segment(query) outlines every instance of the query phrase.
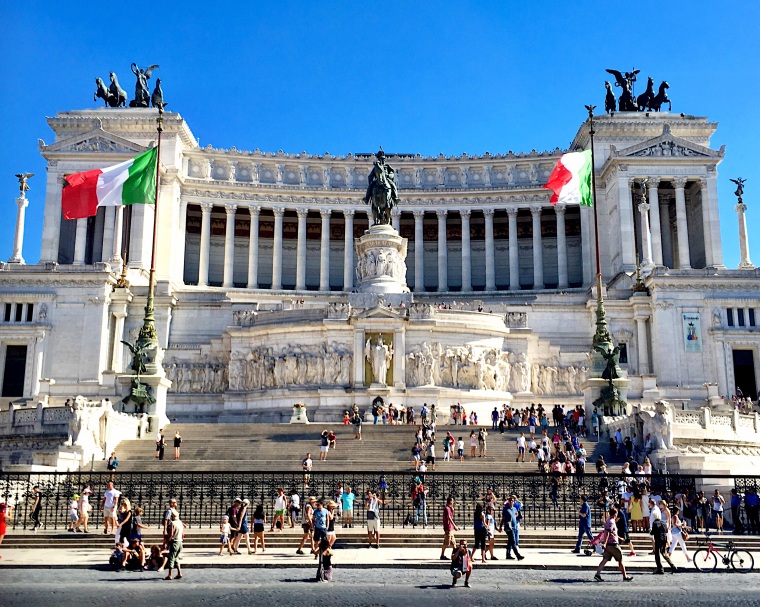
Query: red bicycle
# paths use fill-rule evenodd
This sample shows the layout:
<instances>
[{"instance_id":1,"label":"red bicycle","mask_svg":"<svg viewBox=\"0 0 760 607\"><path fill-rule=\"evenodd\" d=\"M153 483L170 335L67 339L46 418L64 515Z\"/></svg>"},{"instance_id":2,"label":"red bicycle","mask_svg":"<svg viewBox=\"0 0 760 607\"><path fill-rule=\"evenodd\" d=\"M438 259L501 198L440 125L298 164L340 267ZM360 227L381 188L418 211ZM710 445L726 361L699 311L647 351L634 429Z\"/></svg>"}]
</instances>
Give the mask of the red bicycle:
<instances>
[{"instance_id":1,"label":"red bicycle","mask_svg":"<svg viewBox=\"0 0 760 607\"><path fill-rule=\"evenodd\" d=\"M703 547L694 552L693 558L693 562L697 570L701 572L713 572L716 568L718 564L719 557L727 569L730 566L734 570L740 573L748 573L752 571L754 567L754 559L751 553L745 550L737 549L733 541L719 544L714 544L709 534L705 534L705 540L699 542L698 545ZM725 553L720 553L720 548Z\"/></svg>"}]
</instances>

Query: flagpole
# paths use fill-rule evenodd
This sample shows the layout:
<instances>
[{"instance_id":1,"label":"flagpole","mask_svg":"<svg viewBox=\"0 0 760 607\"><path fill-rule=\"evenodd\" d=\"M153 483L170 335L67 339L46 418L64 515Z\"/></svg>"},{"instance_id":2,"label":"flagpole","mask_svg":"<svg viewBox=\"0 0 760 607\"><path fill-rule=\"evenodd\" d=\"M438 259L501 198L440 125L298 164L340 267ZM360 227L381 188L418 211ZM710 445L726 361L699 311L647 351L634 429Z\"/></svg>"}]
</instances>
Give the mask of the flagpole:
<instances>
[{"instance_id":1,"label":"flagpole","mask_svg":"<svg viewBox=\"0 0 760 607\"><path fill-rule=\"evenodd\" d=\"M594 346L605 344L609 345L610 350L612 346L612 340L606 319L602 287L602 278L600 258L598 215L596 196L595 169L594 144L594 117L593 112L596 106L592 105L586 105L585 107L588 113L591 154L592 200L594 219L596 274L597 306L596 313L596 330L592 342Z\"/></svg>"},{"instance_id":2,"label":"flagpole","mask_svg":"<svg viewBox=\"0 0 760 607\"><path fill-rule=\"evenodd\" d=\"M127 280L127 258L128 244L130 236L131 222L131 213L127 213L127 207L117 208L117 213L122 213L122 263L121 274L114 288L126 288L130 285Z\"/></svg>"},{"instance_id":3,"label":"flagpole","mask_svg":"<svg viewBox=\"0 0 760 607\"><path fill-rule=\"evenodd\" d=\"M150 349L158 347L157 333L155 327L154 302L155 280L155 268L157 236L159 191L160 183L160 154L163 126L163 105L158 105L157 131L158 135L157 140L154 215L152 239L151 260L149 275L149 287L144 319L139 335L138 343ZM156 360L154 354L151 362Z\"/></svg>"}]
</instances>

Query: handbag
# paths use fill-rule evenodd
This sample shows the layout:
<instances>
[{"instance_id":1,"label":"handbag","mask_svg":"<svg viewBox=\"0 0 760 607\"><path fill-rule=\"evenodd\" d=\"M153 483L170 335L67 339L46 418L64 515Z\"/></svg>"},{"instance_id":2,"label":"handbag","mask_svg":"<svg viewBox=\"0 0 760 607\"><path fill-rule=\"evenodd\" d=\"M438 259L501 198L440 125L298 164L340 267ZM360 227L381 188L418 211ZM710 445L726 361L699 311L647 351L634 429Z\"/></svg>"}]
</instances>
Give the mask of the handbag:
<instances>
[{"instance_id":1,"label":"handbag","mask_svg":"<svg viewBox=\"0 0 760 607\"><path fill-rule=\"evenodd\" d=\"M686 541L689 539L689 535L687 531L684 529L682 529L681 534L684 541Z\"/></svg>"}]
</instances>

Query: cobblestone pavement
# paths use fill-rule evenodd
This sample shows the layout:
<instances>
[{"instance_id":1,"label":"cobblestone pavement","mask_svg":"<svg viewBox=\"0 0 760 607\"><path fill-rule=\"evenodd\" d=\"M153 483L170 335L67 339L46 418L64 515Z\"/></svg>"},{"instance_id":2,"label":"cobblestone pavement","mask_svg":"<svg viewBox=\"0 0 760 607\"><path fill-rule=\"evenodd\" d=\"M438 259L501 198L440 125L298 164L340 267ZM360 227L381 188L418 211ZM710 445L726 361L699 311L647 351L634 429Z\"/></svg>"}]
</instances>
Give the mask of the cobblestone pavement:
<instances>
[{"instance_id":1,"label":"cobblestone pavement","mask_svg":"<svg viewBox=\"0 0 760 607\"><path fill-rule=\"evenodd\" d=\"M638 573L630 583L622 582L619 573L608 570L605 584L592 581L592 572L510 570L475 571L472 578L473 588L450 587L451 578L444 566L440 571L406 569L360 570L335 570L335 582L322 584L313 583L314 567L299 569L186 569L182 580L164 581L158 572L133 573L90 570L0 570L0 604L4 607L25 607L36 604L50 604L62 607L82 607L126 604L156 607L178 605L185 607L220 604L241 605L275 604L279 607L321 605L395 607L427 605L559 605L563 606L603 604L607 607L649 604L664 607L729 604L733 607L760 604L760 574L743 575L723 572L713 574L685 573L662 576Z\"/></svg>"}]
</instances>

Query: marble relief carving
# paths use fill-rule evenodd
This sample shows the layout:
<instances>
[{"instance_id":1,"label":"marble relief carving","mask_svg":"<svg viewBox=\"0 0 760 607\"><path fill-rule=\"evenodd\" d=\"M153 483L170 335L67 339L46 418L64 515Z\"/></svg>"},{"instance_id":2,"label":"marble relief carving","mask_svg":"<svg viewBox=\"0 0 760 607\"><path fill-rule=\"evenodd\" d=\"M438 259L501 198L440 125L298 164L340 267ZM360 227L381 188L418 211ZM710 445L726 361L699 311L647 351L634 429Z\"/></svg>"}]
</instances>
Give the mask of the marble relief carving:
<instances>
[{"instance_id":1,"label":"marble relief carving","mask_svg":"<svg viewBox=\"0 0 760 607\"><path fill-rule=\"evenodd\" d=\"M397 280L405 280L406 276L406 264L399 251L389 247L367 249L359 254L357 260L355 269L357 281L360 282L366 279L387 276Z\"/></svg>"},{"instance_id":2,"label":"marble relief carving","mask_svg":"<svg viewBox=\"0 0 760 607\"><path fill-rule=\"evenodd\" d=\"M226 391L228 386L228 372L226 363L216 362L180 362L172 360L164 362L164 367L167 379L173 382L169 392L178 393L222 393Z\"/></svg>"}]
</instances>

